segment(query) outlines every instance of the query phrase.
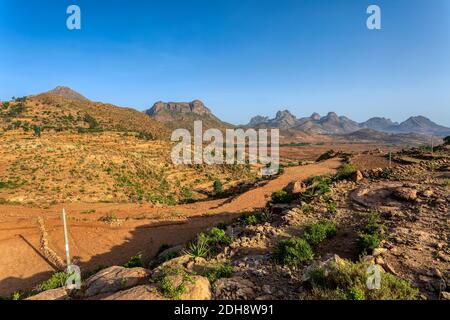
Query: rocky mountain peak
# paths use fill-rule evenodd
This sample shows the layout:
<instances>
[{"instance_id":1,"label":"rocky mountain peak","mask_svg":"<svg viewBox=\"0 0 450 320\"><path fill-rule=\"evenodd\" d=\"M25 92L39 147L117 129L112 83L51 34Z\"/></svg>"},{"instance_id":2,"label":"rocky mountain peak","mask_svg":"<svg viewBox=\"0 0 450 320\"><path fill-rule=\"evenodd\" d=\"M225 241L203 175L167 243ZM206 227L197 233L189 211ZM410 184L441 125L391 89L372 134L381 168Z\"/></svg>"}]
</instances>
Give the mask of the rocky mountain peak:
<instances>
[{"instance_id":1,"label":"rocky mountain peak","mask_svg":"<svg viewBox=\"0 0 450 320\"><path fill-rule=\"evenodd\" d=\"M46 94L53 96L61 97L74 100L88 101L88 99L79 93L68 87L64 86L58 86L53 89L45 93Z\"/></svg>"}]
</instances>

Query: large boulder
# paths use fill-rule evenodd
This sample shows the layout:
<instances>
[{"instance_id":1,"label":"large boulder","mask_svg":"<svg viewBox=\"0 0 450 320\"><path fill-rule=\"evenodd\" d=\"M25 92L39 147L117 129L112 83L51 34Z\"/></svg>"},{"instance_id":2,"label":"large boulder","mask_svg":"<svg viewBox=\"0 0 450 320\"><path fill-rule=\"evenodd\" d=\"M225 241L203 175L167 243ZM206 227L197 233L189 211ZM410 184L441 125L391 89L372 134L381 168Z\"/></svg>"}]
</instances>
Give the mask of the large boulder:
<instances>
[{"instance_id":1,"label":"large boulder","mask_svg":"<svg viewBox=\"0 0 450 320\"><path fill-rule=\"evenodd\" d=\"M48 290L40 293L36 295L30 297L24 300L66 300L68 299L68 295L66 290L64 289L66 288L58 288L56 289Z\"/></svg>"},{"instance_id":2,"label":"large boulder","mask_svg":"<svg viewBox=\"0 0 450 320\"><path fill-rule=\"evenodd\" d=\"M357 170L353 173L352 172L351 178L350 176L351 181L356 182L358 182L364 179L364 177L361 171Z\"/></svg>"},{"instance_id":3,"label":"large boulder","mask_svg":"<svg viewBox=\"0 0 450 320\"><path fill-rule=\"evenodd\" d=\"M305 191L306 190L306 186L300 181L295 181L290 183L283 189L287 192L291 194L299 194Z\"/></svg>"},{"instance_id":4,"label":"large boulder","mask_svg":"<svg viewBox=\"0 0 450 320\"><path fill-rule=\"evenodd\" d=\"M398 187L393 189L393 194L397 199L407 201L413 201L417 199L417 190L409 187Z\"/></svg>"},{"instance_id":5,"label":"large boulder","mask_svg":"<svg viewBox=\"0 0 450 320\"><path fill-rule=\"evenodd\" d=\"M122 291L117 292L111 295L105 297L101 300L168 300L157 290L157 286L153 284L146 285L142 285L138 286Z\"/></svg>"},{"instance_id":6,"label":"large boulder","mask_svg":"<svg viewBox=\"0 0 450 320\"><path fill-rule=\"evenodd\" d=\"M206 277L200 276L190 276L188 280L184 280L182 276L175 276L169 277L175 287L183 283L185 288L184 293L181 294L180 299L183 300L211 300L212 297L211 288L209 281Z\"/></svg>"},{"instance_id":7,"label":"large boulder","mask_svg":"<svg viewBox=\"0 0 450 320\"><path fill-rule=\"evenodd\" d=\"M96 296L97 295L107 293L112 293L142 284L148 281L151 273L149 270L142 268L126 268L118 266L113 266L99 272L86 280L84 293L86 297Z\"/></svg>"}]
</instances>

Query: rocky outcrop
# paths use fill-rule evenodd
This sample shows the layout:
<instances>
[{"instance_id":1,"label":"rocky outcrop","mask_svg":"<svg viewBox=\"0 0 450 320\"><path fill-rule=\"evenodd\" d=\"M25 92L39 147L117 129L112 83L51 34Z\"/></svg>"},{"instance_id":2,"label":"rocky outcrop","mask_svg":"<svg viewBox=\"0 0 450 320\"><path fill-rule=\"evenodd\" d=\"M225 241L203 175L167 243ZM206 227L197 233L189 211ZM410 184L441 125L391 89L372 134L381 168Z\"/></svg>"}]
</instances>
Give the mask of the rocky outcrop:
<instances>
[{"instance_id":1,"label":"rocky outcrop","mask_svg":"<svg viewBox=\"0 0 450 320\"><path fill-rule=\"evenodd\" d=\"M150 116L156 116L160 113L164 111L174 112L179 113L193 113L199 115L211 115L211 111L206 107L202 101L198 100L195 100L191 102L167 102L169 103L163 102L156 102L151 109L147 110L146 113Z\"/></svg>"},{"instance_id":2,"label":"rocky outcrop","mask_svg":"<svg viewBox=\"0 0 450 320\"><path fill-rule=\"evenodd\" d=\"M122 291L117 292L111 295L105 297L101 300L167 300L158 290L157 286L153 284L149 284L145 285L141 285Z\"/></svg>"},{"instance_id":3,"label":"rocky outcrop","mask_svg":"<svg viewBox=\"0 0 450 320\"><path fill-rule=\"evenodd\" d=\"M118 292L116 291L127 289L143 283L147 282L151 273L149 270L142 268L130 268L130 269L118 266L113 266L99 272L88 279L85 284L84 296L89 297L101 294Z\"/></svg>"}]
</instances>

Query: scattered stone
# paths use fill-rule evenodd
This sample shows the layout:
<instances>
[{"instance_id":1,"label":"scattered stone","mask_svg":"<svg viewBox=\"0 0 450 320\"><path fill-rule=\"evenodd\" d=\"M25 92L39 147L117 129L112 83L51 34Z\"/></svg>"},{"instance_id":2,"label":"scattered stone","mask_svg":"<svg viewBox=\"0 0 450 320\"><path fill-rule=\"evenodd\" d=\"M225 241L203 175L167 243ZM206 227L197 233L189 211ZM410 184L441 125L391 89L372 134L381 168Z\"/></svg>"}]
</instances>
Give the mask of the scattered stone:
<instances>
[{"instance_id":1,"label":"scattered stone","mask_svg":"<svg viewBox=\"0 0 450 320\"><path fill-rule=\"evenodd\" d=\"M397 198L401 200L409 201L413 201L417 199L417 190L407 187L398 187L393 189L393 195Z\"/></svg>"},{"instance_id":2,"label":"scattered stone","mask_svg":"<svg viewBox=\"0 0 450 320\"><path fill-rule=\"evenodd\" d=\"M364 179L364 177L362 173L360 172L362 171L356 170L351 176L351 181L356 182L358 182Z\"/></svg>"},{"instance_id":3,"label":"scattered stone","mask_svg":"<svg viewBox=\"0 0 450 320\"><path fill-rule=\"evenodd\" d=\"M373 256L376 257L382 255L387 252L387 249L385 248L375 248L372 253Z\"/></svg>"},{"instance_id":4,"label":"scattered stone","mask_svg":"<svg viewBox=\"0 0 450 320\"><path fill-rule=\"evenodd\" d=\"M215 283L214 290L214 294L216 299L226 299L239 300L244 299L246 300L254 298L254 284L250 281L241 277L233 277L231 278L226 278L220 279Z\"/></svg>"}]
</instances>

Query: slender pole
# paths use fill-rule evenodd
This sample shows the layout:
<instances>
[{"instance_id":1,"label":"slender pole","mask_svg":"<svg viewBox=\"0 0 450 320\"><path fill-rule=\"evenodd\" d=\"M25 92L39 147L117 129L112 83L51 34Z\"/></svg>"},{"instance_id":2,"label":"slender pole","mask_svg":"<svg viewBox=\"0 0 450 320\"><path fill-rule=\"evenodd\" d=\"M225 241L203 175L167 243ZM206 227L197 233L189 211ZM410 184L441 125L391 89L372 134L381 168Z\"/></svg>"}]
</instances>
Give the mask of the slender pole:
<instances>
[{"instance_id":1,"label":"slender pole","mask_svg":"<svg viewBox=\"0 0 450 320\"><path fill-rule=\"evenodd\" d=\"M392 151L389 151L389 166L391 169L392 165Z\"/></svg>"},{"instance_id":2,"label":"slender pole","mask_svg":"<svg viewBox=\"0 0 450 320\"><path fill-rule=\"evenodd\" d=\"M67 226L66 213L64 207L62 210L62 215L64 230L64 236L65 246L66 256L67 266L69 266L71 265L70 260L69 248L68 235Z\"/></svg>"},{"instance_id":3,"label":"slender pole","mask_svg":"<svg viewBox=\"0 0 450 320\"><path fill-rule=\"evenodd\" d=\"M431 152L432 156L434 152L434 143L433 136L431 136Z\"/></svg>"}]
</instances>

